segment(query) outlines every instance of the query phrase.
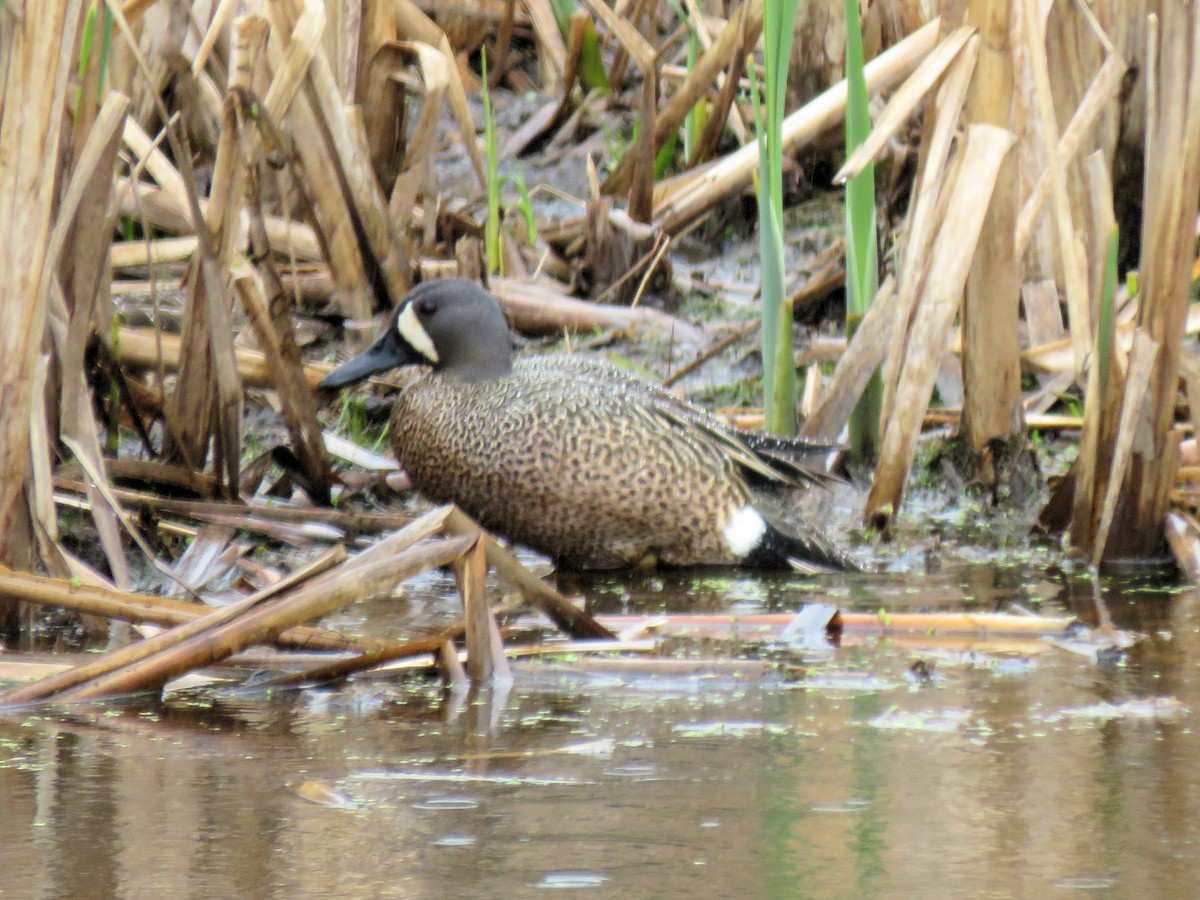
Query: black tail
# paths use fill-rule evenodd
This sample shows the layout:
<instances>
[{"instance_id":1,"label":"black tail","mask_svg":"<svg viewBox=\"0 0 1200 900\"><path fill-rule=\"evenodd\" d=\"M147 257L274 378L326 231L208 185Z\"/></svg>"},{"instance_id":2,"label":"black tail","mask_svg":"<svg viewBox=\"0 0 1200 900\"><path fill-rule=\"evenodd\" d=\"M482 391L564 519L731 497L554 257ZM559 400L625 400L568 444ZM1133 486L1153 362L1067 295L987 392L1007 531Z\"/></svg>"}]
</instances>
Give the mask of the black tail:
<instances>
[{"instance_id":1,"label":"black tail","mask_svg":"<svg viewBox=\"0 0 1200 900\"><path fill-rule=\"evenodd\" d=\"M755 495L754 506L765 520L767 528L758 546L752 551L747 560L749 564L770 567L787 566L799 572L810 574L833 572L859 572L864 571L848 554L834 543L821 529L805 520L775 499L767 496Z\"/></svg>"}]
</instances>

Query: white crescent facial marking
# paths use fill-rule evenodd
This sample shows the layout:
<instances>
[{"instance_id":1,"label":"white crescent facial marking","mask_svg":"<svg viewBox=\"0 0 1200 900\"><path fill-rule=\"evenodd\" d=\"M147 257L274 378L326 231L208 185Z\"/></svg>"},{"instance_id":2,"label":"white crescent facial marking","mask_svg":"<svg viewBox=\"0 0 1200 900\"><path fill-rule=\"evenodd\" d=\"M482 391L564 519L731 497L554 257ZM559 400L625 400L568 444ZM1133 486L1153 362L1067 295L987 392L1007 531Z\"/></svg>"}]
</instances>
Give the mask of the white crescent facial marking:
<instances>
[{"instance_id":1,"label":"white crescent facial marking","mask_svg":"<svg viewBox=\"0 0 1200 900\"><path fill-rule=\"evenodd\" d=\"M413 305L408 303L398 318L396 327L400 336L406 341L419 353L432 363L436 363L440 360L432 340L414 312Z\"/></svg>"},{"instance_id":2,"label":"white crescent facial marking","mask_svg":"<svg viewBox=\"0 0 1200 900\"><path fill-rule=\"evenodd\" d=\"M759 545L766 532L766 523L761 514L749 504L732 511L722 530L731 552L739 558L745 557Z\"/></svg>"}]
</instances>

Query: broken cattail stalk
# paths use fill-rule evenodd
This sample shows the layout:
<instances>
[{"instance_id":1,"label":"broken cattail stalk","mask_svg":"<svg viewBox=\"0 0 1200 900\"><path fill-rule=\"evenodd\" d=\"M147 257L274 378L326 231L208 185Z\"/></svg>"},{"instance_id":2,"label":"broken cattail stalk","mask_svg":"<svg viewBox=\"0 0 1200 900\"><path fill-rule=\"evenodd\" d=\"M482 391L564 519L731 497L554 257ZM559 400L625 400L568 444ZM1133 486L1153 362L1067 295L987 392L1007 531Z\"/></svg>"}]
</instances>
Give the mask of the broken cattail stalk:
<instances>
[{"instance_id":1,"label":"broken cattail stalk","mask_svg":"<svg viewBox=\"0 0 1200 900\"><path fill-rule=\"evenodd\" d=\"M748 37L752 39L762 30L763 4L752 2L739 5L722 29L718 37L697 61L683 83L658 112L654 130L654 152L658 152L670 137L677 132L688 113L712 86ZM602 184L602 191L608 195L625 193L631 187L634 173L634 154L627 154Z\"/></svg>"},{"instance_id":2,"label":"broken cattail stalk","mask_svg":"<svg viewBox=\"0 0 1200 900\"><path fill-rule=\"evenodd\" d=\"M679 341L687 341L699 344L706 340L702 330L680 319L658 310L640 306L635 308L602 305L567 296L565 289L548 287L543 283L530 283L515 279L491 279L490 288L518 330L537 334L587 331L609 328L632 332L652 331Z\"/></svg>"},{"instance_id":3,"label":"broken cattail stalk","mask_svg":"<svg viewBox=\"0 0 1200 900\"><path fill-rule=\"evenodd\" d=\"M187 623L206 613L209 609L198 604L100 586L79 584L66 580L19 572L0 567L0 598L17 599L38 605L59 607L106 618L171 627ZM303 628L288 631L279 636L281 644L307 649L342 650L357 648L364 650L379 649L381 642L365 639L350 638L322 629Z\"/></svg>"},{"instance_id":4,"label":"broken cattail stalk","mask_svg":"<svg viewBox=\"0 0 1200 900\"><path fill-rule=\"evenodd\" d=\"M467 671L471 681L479 686L496 680L511 680L511 674L504 656L503 646L495 647L493 641L494 617L488 606L486 587L487 563L483 532L467 552L455 563L454 572L464 607L465 634L467 649Z\"/></svg>"},{"instance_id":5,"label":"broken cattail stalk","mask_svg":"<svg viewBox=\"0 0 1200 900\"><path fill-rule=\"evenodd\" d=\"M916 69L891 97L872 127L870 136L848 155L842 167L833 178L833 184L843 184L856 175L893 139L898 131L910 118L927 95L937 86L948 67L953 63L976 29L971 26L962 26L949 34L924 58Z\"/></svg>"},{"instance_id":6,"label":"broken cattail stalk","mask_svg":"<svg viewBox=\"0 0 1200 900\"><path fill-rule=\"evenodd\" d=\"M495 662L490 651L490 638L488 624L490 613L487 603L486 588L486 565L481 534L466 553L454 565L455 576L464 609L465 635L467 651L467 674L472 683L479 685L490 682L495 672Z\"/></svg>"},{"instance_id":7,"label":"broken cattail stalk","mask_svg":"<svg viewBox=\"0 0 1200 900\"><path fill-rule=\"evenodd\" d=\"M1111 464L1092 547L1092 563L1099 567L1105 551L1114 516L1119 506L1118 497L1128 469L1140 425L1136 420L1144 408L1153 367L1158 355L1159 344L1151 338L1145 330L1140 328L1135 331L1125 379L1124 390L1121 400L1115 441L1111 450Z\"/></svg>"},{"instance_id":8,"label":"broken cattail stalk","mask_svg":"<svg viewBox=\"0 0 1200 900\"><path fill-rule=\"evenodd\" d=\"M133 665L73 688L51 699L62 702L78 702L110 695L159 688L174 677L226 658L250 646L271 641L280 632L301 622L319 618L360 599L393 588L397 583L429 569L446 564L460 556L471 545L467 538L450 538L417 545L355 568L352 573L335 572L301 588L291 596L267 601L237 619L186 639L166 652L153 655Z\"/></svg>"},{"instance_id":9,"label":"broken cattail stalk","mask_svg":"<svg viewBox=\"0 0 1200 900\"><path fill-rule=\"evenodd\" d=\"M246 178L248 215L251 246L259 279L237 276L234 281L234 291L241 301L268 362L294 452L305 477L307 490L314 503L328 506L333 478L330 456L325 447L312 386L307 381L307 375L294 332L291 302L268 250L259 190L257 161L247 168Z\"/></svg>"},{"instance_id":10,"label":"broken cattail stalk","mask_svg":"<svg viewBox=\"0 0 1200 900\"><path fill-rule=\"evenodd\" d=\"M0 696L0 706L36 702L71 688L86 681L112 672L174 646L191 636L237 617L262 602L285 591L342 562L347 557L344 548L338 546L279 582L234 604L206 612L197 608L197 615L189 621L161 633L106 654L92 661Z\"/></svg>"},{"instance_id":11,"label":"broken cattail stalk","mask_svg":"<svg viewBox=\"0 0 1200 900\"><path fill-rule=\"evenodd\" d=\"M1200 525L1192 515L1174 510L1166 515L1166 536L1176 563L1192 584L1200 584Z\"/></svg>"},{"instance_id":12,"label":"broken cattail stalk","mask_svg":"<svg viewBox=\"0 0 1200 900\"><path fill-rule=\"evenodd\" d=\"M758 165L761 149L755 140L700 172L690 172L676 179L656 186L654 222L665 231L673 234L732 192L749 184ZM941 19L934 19L868 63L865 71L869 92L885 90L909 74L936 45ZM846 82L842 80L783 121L783 150L790 152L839 123L844 115L847 92Z\"/></svg>"},{"instance_id":13,"label":"broken cattail stalk","mask_svg":"<svg viewBox=\"0 0 1200 900\"><path fill-rule=\"evenodd\" d=\"M926 124L927 137L923 139L915 200L911 201L905 240L902 247L898 272L898 303L895 320L903 326L893 329L882 371L884 383L882 422L890 421L895 408L895 391L898 368L906 356L907 337L928 272L926 264L936 232L944 215L945 202L957 178L957 166L951 162L951 149L959 129L962 108L978 58L979 37L970 39L952 64L935 96Z\"/></svg>"},{"instance_id":14,"label":"broken cattail stalk","mask_svg":"<svg viewBox=\"0 0 1200 900\"><path fill-rule=\"evenodd\" d=\"M1039 117L1054 205L1054 223L1064 272L1065 288L1071 324L1070 334L1076 372L1082 372L1084 363L1091 349L1092 319L1087 289L1086 263L1083 258L1083 249L1075 232L1067 186L1067 171L1058 154L1059 141L1048 69L1044 30L1035 0L1023 0L1021 18L1024 29L1024 37L1034 83L1037 112Z\"/></svg>"},{"instance_id":15,"label":"broken cattail stalk","mask_svg":"<svg viewBox=\"0 0 1200 900\"><path fill-rule=\"evenodd\" d=\"M116 499L129 506L138 506L157 512L205 520L220 516L226 524L244 523L246 528L252 528L255 519L298 524L321 523L336 527L348 533L377 534L405 527L414 520L409 516L349 512L344 510L325 509L291 506L247 504L230 502L181 500L135 491L114 488L110 491ZM83 492L85 484L57 477L54 482L56 489Z\"/></svg>"},{"instance_id":16,"label":"broken cattail stalk","mask_svg":"<svg viewBox=\"0 0 1200 900\"><path fill-rule=\"evenodd\" d=\"M180 206L164 189L119 176L115 182L119 214L133 217L159 229L179 235L192 235L194 226L190 219L186 206ZM319 239L310 225L274 216L268 216L265 222L272 250L283 257L303 262L316 262L324 259ZM114 268L150 263L155 260L154 251L134 250L134 244L118 244L119 254L113 261ZM178 243L163 240L152 242L152 247L161 245L168 258L177 256L189 241L190 250L194 253L199 241L193 236L177 238ZM207 201L201 201L202 210L207 208ZM146 242L136 242L141 247L145 248Z\"/></svg>"},{"instance_id":17,"label":"broken cattail stalk","mask_svg":"<svg viewBox=\"0 0 1200 900\"><path fill-rule=\"evenodd\" d=\"M1160 5L1162 20L1160 56L1147 66L1148 74L1158 79L1157 116L1146 123L1147 144L1141 241L1140 288L1137 323L1158 346L1149 380L1149 418L1140 420L1127 476L1120 493L1105 559L1155 556L1164 546L1163 524L1179 456L1179 430L1175 422L1184 332L1194 306L1190 304L1197 197L1200 193L1200 12L1194 4L1171 0Z\"/></svg>"},{"instance_id":18,"label":"broken cattail stalk","mask_svg":"<svg viewBox=\"0 0 1200 900\"><path fill-rule=\"evenodd\" d=\"M474 537L482 534L487 563L495 570L499 577L517 589L531 602L539 608L567 633L576 638L612 638L613 634L585 611L574 606L557 591L531 573L515 557L460 510L454 507L445 520L445 530L449 533Z\"/></svg>"},{"instance_id":19,"label":"broken cattail stalk","mask_svg":"<svg viewBox=\"0 0 1200 900\"><path fill-rule=\"evenodd\" d=\"M889 276L879 289L866 314L838 360L834 373L824 391L821 402L813 414L807 418L801 431L801 435L820 440L835 440L849 420L854 406L886 355L895 323L899 297L894 278Z\"/></svg>"},{"instance_id":20,"label":"broken cattail stalk","mask_svg":"<svg viewBox=\"0 0 1200 900\"><path fill-rule=\"evenodd\" d=\"M1002 161L981 231L962 302L961 326L962 342L963 417L961 434L971 454L972 479L991 486L998 477L985 461L991 441L1006 443L1023 434L1018 336L1020 313L1020 258L1014 248L1014 231L1020 199L1017 153L1009 153ZM1016 13L1009 4L972 3L969 19L979 27L980 39L977 66L967 96L965 115L967 121L1007 128L1013 123L1014 72L1009 36Z\"/></svg>"},{"instance_id":21,"label":"broken cattail stalk","mask_svg":"<svg viewBox=\"0 0 1200 900\"><path fill-rule=\"evenodd\" d=\"M897 365L892 397L907 399L902 407L897 400L883 437L880 457L863 517L880 527L890 526L900 501L916 447L916 441L958 308L983 222L1001 164L1014 143L1012 132L992 125L969 125L961 165L929 267L929 276L923 290L919 320L907 329L910 336L903 361Z\"/></svg>"},{"instance_id":22,"label":"broken cattail stalk","mask_svg":"<svg viewBox=\"0 0 1200 900\"><path fill-rule=\"evenodd\" d=\"M179 336L141 328L120 327L119 334L121 360L122 364L133 369L156 370L160 362L167 371L176 371L179 367L182 350ZM237 348L236 355L239 377L246 386L271 388L275 386L264 353L243 348ZM305 377L313 388L334 367L324 364L306 364Z\"/></svg>"}]
</instances>

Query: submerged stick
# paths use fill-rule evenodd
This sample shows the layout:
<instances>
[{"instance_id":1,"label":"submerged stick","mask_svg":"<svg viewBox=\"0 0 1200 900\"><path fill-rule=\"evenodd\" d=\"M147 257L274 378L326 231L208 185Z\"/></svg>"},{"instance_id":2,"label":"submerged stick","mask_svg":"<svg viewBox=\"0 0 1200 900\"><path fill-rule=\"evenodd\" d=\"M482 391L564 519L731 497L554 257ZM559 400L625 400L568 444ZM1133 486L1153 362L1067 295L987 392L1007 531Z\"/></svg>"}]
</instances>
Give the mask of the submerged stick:
<instances>
[{"instance_id":1,"label":"submerged stick","mask_svg":"<svg viewBox=\"0 0 1200 900\"><path fill-rule=\"evenodd\" d=\"M453 640L462 635L462 626L455 626L431 637L406 642L391 648L336 661L314 668L282 675L255 683L255 689L281 688L305 684L318 684L341 680L361 671L374 668L397 660L438 653L448 644L453 650Z\"/></svg>"},{"instance_id":2,"label":"submerged stick","mask_svg":"<svg viewBox=\"0 0 1200 900\"><path fill-rule=\"evenodd\" d=\"M1059 635L1075 618L989 613L859 613L839 611L837 615L844 630L875 633L922 632L1004 635ZM660 633L680 634L692 630L715 627L753 631L774 631L787 627L795 618L795 613L741 615L721 614L674 614L653 616L621 615L605 615L598 617L600 622L625 635L636 629L651 629Z\"/></svg>"}]
</instances>

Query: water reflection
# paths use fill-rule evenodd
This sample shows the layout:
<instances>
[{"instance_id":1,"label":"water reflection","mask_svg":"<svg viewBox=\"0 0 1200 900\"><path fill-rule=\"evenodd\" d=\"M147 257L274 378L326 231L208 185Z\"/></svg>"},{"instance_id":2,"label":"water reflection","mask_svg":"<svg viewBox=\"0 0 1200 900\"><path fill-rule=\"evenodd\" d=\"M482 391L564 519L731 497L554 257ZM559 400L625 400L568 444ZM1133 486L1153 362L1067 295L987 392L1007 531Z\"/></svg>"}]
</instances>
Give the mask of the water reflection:
<instances>
[{"instance_id":1,"label":"water reflection","mask_svg":"<svg viewBox=\"0 0 1200 900\"><path fill-rule=\"evenodd\" d=\"M1110 668L1042 644L1009 654L968 649L934 652L878 638L803 658L787 673L767 667L656 677L643 671L590 671L565 664L519 663L512 691L448 695L435 685L361 683L333 691L204 695L0 721L0 889L15 897L243 896L248 897L496 897L566 888L589 896L1040 896L1066 890L1101 890L1123 896L1186 896L1200 875L1200 744L1192 734L1200 699L1195 672L1200 656L1200 598L1143 584L1103 584L1113 618L1148 635ZM866 598L861 606L1002 608L1012 603L1083 613L1092 588L1072 575L976 568L919 579L867 578L852 586L783 580L691 586L712 607L784 608L797 597L848 604L841 591ZM683 601L661 580L618 583L589 594L608 609L668 607ZM315 802L294 787L317 784L343 802ZM1184 708L1141 702L1170 696ZM916 659L932 677L912 678Z\"/></svg>"}]
</instances>

